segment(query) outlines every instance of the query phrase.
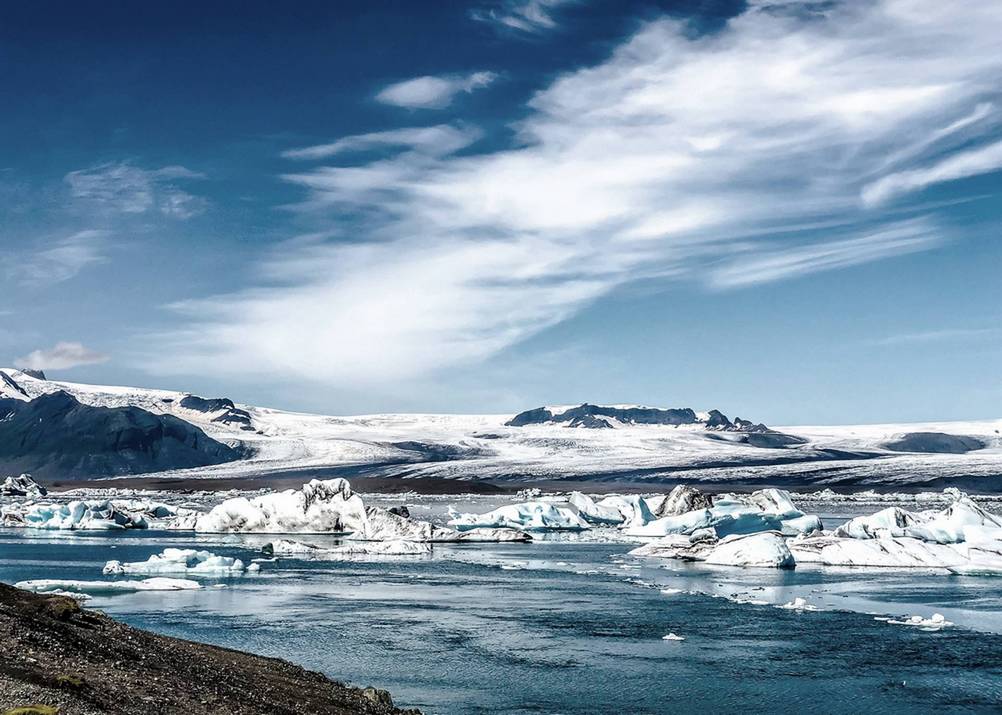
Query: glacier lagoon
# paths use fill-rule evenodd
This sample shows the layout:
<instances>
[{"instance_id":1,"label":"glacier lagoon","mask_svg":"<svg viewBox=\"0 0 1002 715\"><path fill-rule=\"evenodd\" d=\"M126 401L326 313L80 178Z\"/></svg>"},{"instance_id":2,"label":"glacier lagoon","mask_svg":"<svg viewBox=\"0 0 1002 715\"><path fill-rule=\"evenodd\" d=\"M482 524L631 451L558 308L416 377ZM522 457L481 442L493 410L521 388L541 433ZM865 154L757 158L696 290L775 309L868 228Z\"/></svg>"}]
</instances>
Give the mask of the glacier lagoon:
<instances>
[{"instance_id":1,"label":"glacier lagoon","mask_svg":"<svg viewBox=\"0 0 1002 715\"><path fill-rule=\"evenodd\" d=\"M920 570L840 569L801 565L794 571L722 567L628 556L635 543L621 541L613 529L583 534L547 535L530 544L435 545L431 555L312 560L288 556L260 563L260 571L238 576L200 579L201 590L94 594L87 604L134 625L166 634L284 658L351 683L389 688L398 703L432 713L666 713L680 710L780 712L807 707L829 713L997 712L1002 703L1002 578L935 575ZM167 547L199 549L252 562L274 535L140 531L100 532L42 532L0 529L0 580L10 583L31 579L99 581L106 561L143 561ZM464 497L407 497L407 505L423 519L442 520L447 505ZM818 511L835 522L876 508L844 504ZM936 613L954 625L932 629L892 622ZM341 542L333 537L309 537L310 542L333 546ZM490 508L489 500L467 496L482 511ZM671 632L684 640L664 640Z\"/></svg>"}]
</instances>

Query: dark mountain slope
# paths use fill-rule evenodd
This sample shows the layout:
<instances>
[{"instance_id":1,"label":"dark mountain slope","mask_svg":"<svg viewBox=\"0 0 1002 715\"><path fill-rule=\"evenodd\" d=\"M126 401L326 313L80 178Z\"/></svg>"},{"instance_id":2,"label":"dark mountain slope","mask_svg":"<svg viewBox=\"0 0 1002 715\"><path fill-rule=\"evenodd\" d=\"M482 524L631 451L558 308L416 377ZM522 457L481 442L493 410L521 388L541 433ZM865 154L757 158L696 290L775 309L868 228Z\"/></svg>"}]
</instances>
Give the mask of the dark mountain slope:
<instances>
[{"instance_id":1,"label":"dark mountain slope","mask_svg":"<svg viewBox=\"0 0 1002 715\"><path fill-rule=\"evenodd\" d=\"M66 479L135 474L224 463L242 457L241 451L210 438L200 429L176 417L155 414L137 407L99 407L82 404L69 393L61 391L40 396L30 401L0 398L0 473L16 474L26 472L43 479Z\"/></svg>"}]
</instances>

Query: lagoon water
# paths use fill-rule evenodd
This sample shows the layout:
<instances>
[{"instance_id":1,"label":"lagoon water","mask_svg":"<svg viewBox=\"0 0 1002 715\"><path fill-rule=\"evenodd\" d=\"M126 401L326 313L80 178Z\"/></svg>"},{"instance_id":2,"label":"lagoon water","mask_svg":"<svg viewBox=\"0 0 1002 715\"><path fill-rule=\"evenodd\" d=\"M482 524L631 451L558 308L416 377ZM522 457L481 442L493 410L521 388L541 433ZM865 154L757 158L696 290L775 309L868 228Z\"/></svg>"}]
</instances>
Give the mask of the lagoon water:
<instances>
[{"instance_id":1,"label":"lagoon water","mask_svg":"<svg viewBox=\"0 0 1002 715\"><path fill-rule=\"evenodd\" d=\"M626 557L632 544L587 537L552 537L532 544L437 546L430 558L325 562L286 558L262 565L261 573L222 579L205 579L199 591L127 593L95 597L88 604L134 625L170 635L281 657L352 683L388 688L399 704L436 714L513 713L523 714L727 712L922 713L1001 712L1002 695L1002 579L945 576L921 572L822 569L802 566L795 571L725 568ZM10 583L37 578L99 580L106 560L139 561L168 546L197 547L246 560L257 557L268 536L198 535L174 532L62 533L0 529L0 580ZM929 616L938 611L957 625L934 632L874 619L876 614ZM800 597L821 610L804 612L776 607ZM334 542L330 537L305 537L311 542ZM662 640L669 632L684 637L681 641Z\"/></svg>"}]
</instances>

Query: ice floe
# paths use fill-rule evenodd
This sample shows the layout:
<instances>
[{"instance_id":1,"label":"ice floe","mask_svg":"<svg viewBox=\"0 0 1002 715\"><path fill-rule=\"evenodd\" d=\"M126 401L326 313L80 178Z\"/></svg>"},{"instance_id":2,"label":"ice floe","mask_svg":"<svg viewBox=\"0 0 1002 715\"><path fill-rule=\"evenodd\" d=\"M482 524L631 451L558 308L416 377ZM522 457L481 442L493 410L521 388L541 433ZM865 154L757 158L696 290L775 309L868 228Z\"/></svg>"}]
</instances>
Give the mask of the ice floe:
<instances>
[{"instance_id":1,"label":"ice floe","mask_svg":"<svg viewBox=\"0 0 1002 715\"><path fill-rule=\"evenodd\" d=\"M686 637L678 635L673 632L671 632L666 635L662 637L662 640L667 641L684 641Z\"/></svg>"},{"instance_id":2,"label":"ice floe","mask_svg":"<svg viewBox=\"0 0 1002 715\"><path fill-rule=\"evenodd\" d=\"M543 501L530 501L517 504L503 506L485 514L459 514L450 507L450 516L449 525L461 530L484 528L510 528L533 531L552 530L583 530L591 528L589 522L579 513L578 509L569 503L560 504Z\"/></svg>"},{"instance_id":3,"label":"ice floe","mask_svg":"<svg viewBox=\"0 0 1002 715\"><path fill-rule=\"evenodd\" d=\"M170 528L179 520L192 520L197 512L191 510L142 499L127 500L76 500L63 503L30 501L14 503L0 507L0 525L7 527L18 527L51 530L113 530L135 528Z\"/></svg>"},{"instance_id":4,"label":"ice floe","mask_svg":"<svg viewBox=\"0 0 1002 715\"><path fill-rule=\"evenodd\" d=\"M802 612L805 611L818 611L822 609L809 603L803 597L795 597L793 600L787 603L777 606L777 608Z\"/></svg>"},{"instance_id":5,"label":"ice floe","mask_svg":"<svg viewBox=\"0 0 1002 715\"><path fill-rule=\"evenodd\" d=\"M319 560L333 560L363 556L423 556L432 554L431 543L397 539L382 541L355 541L332 547L324 547L309 543L283 539L265 545L262 550L265 554L277 556L294 556Z\"/></svg>"},{"instance_id":6,"label":"ice floe","mask_svg":"<svg viewBox=\"0 0 1002 715\"><path fill-rule=\"evenodd\" d=\"M198 590L203 587L195 580L161 577L153 577L148 579L138 580L93 581L49 579L29 580L16 583L15 587L40 593L51 593L64 592L70 595L80 593L92 595L121 592Z\"/></svg>"},{"instance_id":7,"label":"ice floe","mask_svg":"<svg viewBox=\"0 0 1002 715\"><path fill-rule=\"evenodd\" d=\"M913 615L903 619L897 619L885 617L876 617L875 620L882 621L895 625L903 625L917 627L925 631L938 631L945 627L952 626L952 622L946 620L942 614L938 613L934 613L930 618L925 618L920 615Z\"/></svg>"},{"instance_id":8,"label":"ice floe","mask_svg":"<svg viewBox=\"0 0 1002 715\"><path fill-rule=\"evenodd\" d=\"M191 549L166 548L162 553L150 556L148 561L125 563L116 560L108 561L102 570L105 575L137 574L152 575L176 575L222 577L242 574L248 570L243 561L236 558L216 555L210 552Z\"/></svg>"}]
</instances>

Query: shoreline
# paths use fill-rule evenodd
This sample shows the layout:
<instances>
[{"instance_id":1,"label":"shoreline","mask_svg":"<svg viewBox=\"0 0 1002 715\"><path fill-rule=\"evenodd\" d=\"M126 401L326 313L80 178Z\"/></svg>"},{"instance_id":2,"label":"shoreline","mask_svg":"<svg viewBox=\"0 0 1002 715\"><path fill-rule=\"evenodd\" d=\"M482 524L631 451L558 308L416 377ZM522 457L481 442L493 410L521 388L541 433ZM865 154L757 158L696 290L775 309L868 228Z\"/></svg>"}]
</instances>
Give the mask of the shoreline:
<instances>
[{"instance_id":1,"label":"shoreline","mask_svg":"<svg viewBox=\"0 0 1002 715\"><path fill-rule=\"evenodd\" d=\"M86 610L67 596L35 594L0 583L0 637L4 644L4 657L0 659L0 711L35 706L27 713L70 715L112 714L123 715L139 712L183 712L195 715L225 713L234 715L315 713L319 715L420 715L420 711L398 709L385 690L352 687L283 660L165 636L133 627L97 611Z\"/></svg>"}]
</instances>

